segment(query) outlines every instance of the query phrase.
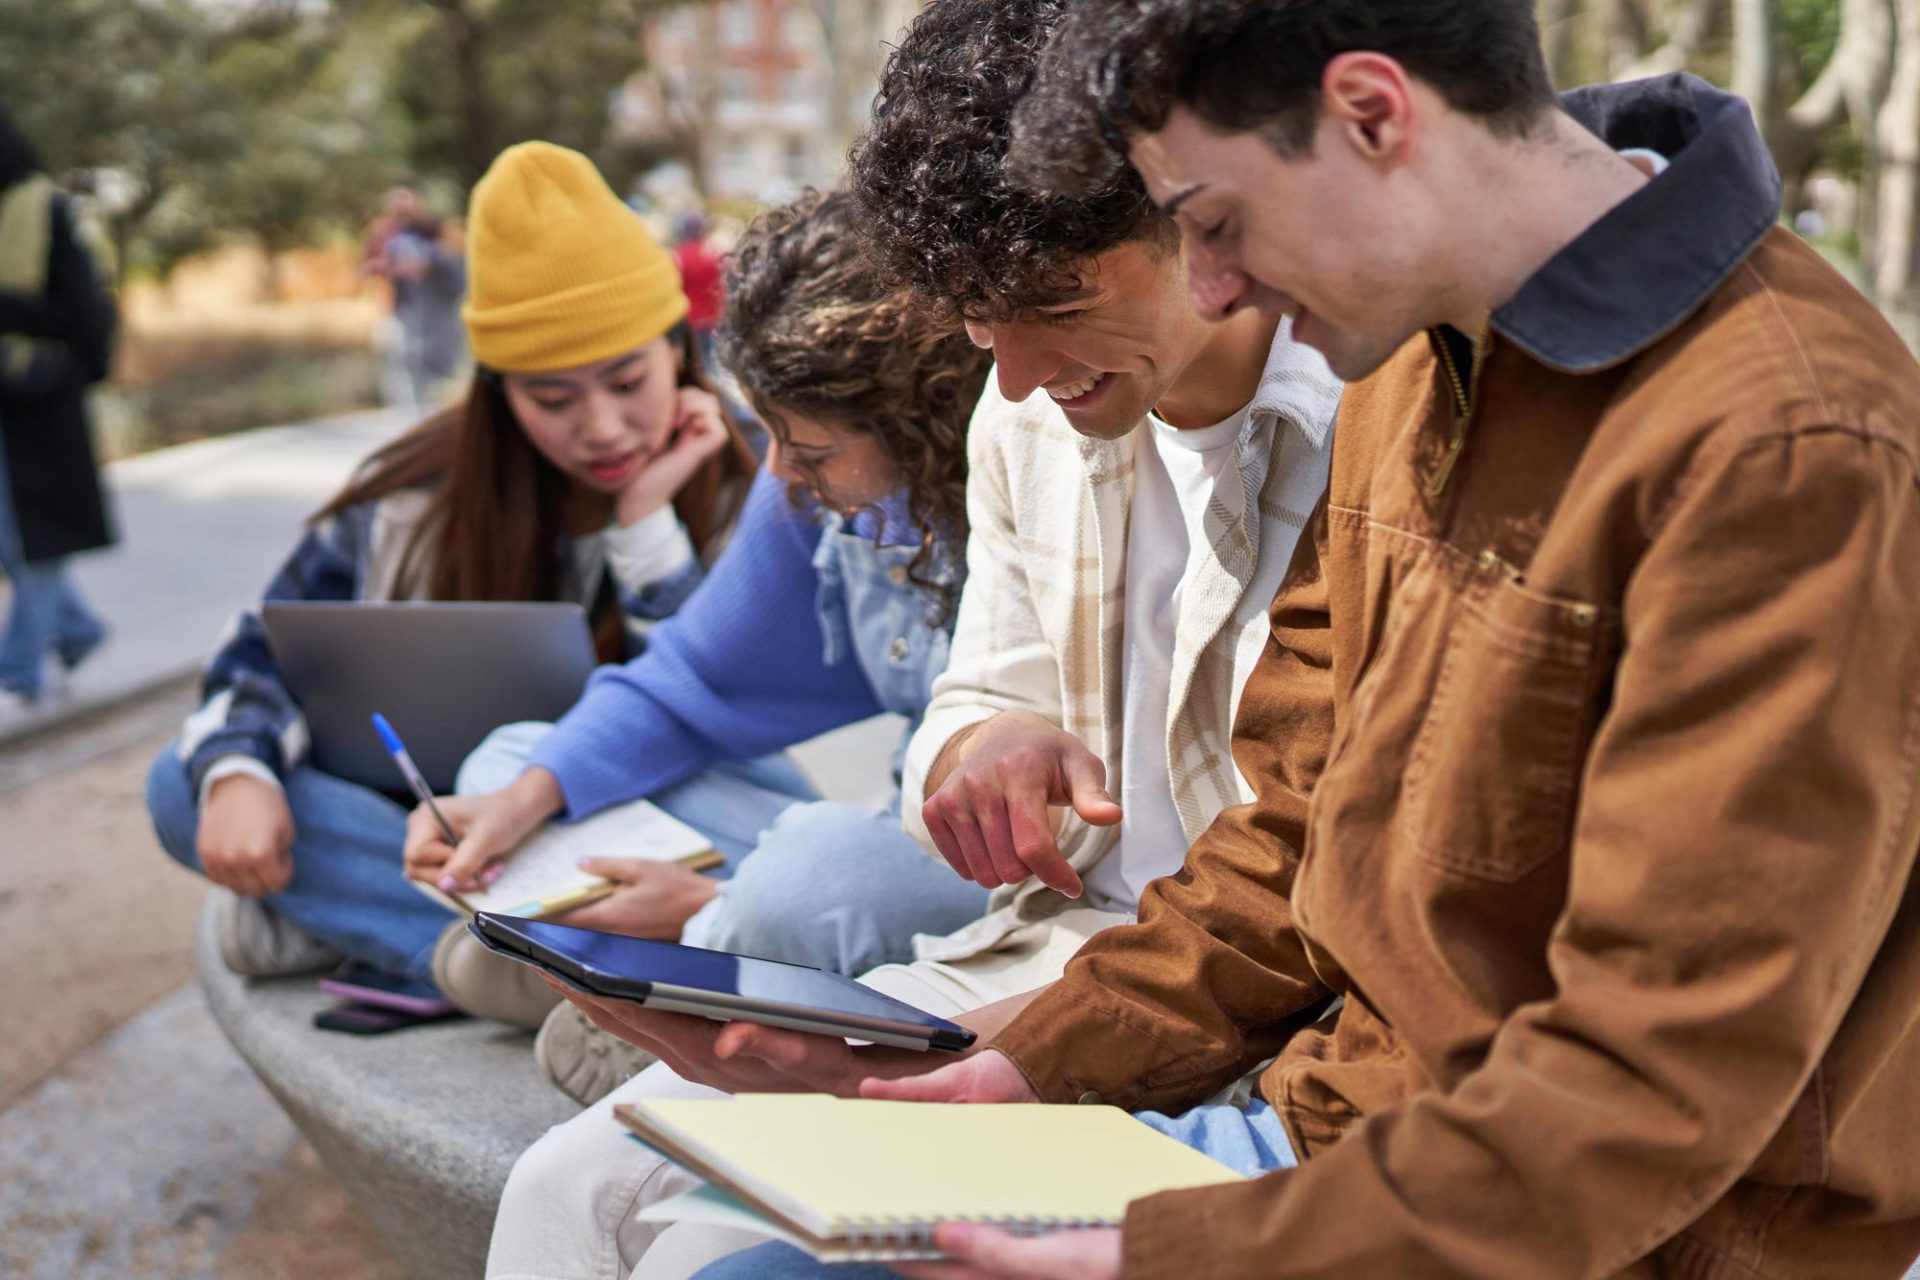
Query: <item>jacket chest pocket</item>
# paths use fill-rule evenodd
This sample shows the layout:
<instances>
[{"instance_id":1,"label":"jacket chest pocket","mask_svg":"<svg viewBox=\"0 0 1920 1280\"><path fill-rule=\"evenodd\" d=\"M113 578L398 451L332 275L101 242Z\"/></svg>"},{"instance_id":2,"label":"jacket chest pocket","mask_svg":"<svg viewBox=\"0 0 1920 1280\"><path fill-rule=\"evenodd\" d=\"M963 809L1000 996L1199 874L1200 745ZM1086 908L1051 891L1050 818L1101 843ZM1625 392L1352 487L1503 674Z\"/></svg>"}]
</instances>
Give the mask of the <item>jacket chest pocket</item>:
<instances>
[{"instance_id":1,"label":"jacket chest pocket","mask_svg":"<svg viewBox=\"0 0 1920 1280\"><path fill-rule=\"evenodd\" d=\"M1455 614L1424 718L1411 750L1402 783L1401 832L1432 865L1466 876L1497 882L1516 881L1565 851L1568 843L1582 767L1596 714L1595 670L1613 624L1594 606L1531 594L1515 579L1484 576L1470 584ZM1481 572L1490 575L1498 566L1482 559Z\"/></svg>"}]
</instances>

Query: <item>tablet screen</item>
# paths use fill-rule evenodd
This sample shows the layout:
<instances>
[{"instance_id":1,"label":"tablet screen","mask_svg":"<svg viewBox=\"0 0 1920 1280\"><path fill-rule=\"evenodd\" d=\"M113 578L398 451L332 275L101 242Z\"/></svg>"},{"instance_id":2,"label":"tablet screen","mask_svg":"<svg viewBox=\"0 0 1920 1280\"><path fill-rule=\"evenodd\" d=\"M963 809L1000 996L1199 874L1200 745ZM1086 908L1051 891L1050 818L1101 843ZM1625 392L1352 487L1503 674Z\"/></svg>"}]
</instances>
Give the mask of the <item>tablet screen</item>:
<instances>
[{"instance_id":1,"label":"tablet screen","mask_svg":"<svg viewBox=\"0 0 1920 1280\"><path fill-rule=\"evenodd\" d=\"M644 940L557 924L482 913L490 932L515 934L534 947L566 957L601 985L639 982L703 991L828 1015L849 1015L965 1034L959 1027L866 987L849 978L813 968L656 941Z\"/></svg>"}]
</instances>

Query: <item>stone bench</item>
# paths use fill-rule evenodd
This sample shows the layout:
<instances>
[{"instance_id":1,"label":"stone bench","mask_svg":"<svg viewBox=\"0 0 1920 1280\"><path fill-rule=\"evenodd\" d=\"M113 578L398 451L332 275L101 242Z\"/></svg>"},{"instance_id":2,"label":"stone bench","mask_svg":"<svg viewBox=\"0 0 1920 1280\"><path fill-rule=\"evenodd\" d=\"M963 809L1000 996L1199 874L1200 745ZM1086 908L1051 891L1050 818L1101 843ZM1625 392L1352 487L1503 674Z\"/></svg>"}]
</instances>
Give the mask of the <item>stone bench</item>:
<instances>
[{"instance_id":1,"label":"stone bench","mask_svg":"<svg viewBox=\"0 0 1920 1280\"><path fill-rule=\"evenodd\" d=\"M217 1023L385 1239L390 1251L419 1280L472 1280L482 1274L497 1201L515 1159L549 1127L578 1113L575 1105L539 1078L528 1034L495 1024L463 1019L370 1038L313 1029L312 1015L337 1000L319 991L313 977L263 981L243 978L224 969L204 914L195 947L200 982Z\"/></svg>"},{"instance_id":2,"label":"stone bench","mask_svg":"<svg viewBox=\"0 0 1920 1280\"><path fill-rule=\"evenodd\" d=\"M474 1019L432 1024L372 1038L313 1029L312 1014L338 1001L318 990L314 977L262 981L241 978L224 969L205 914L195 944L199 978L215 1020L416 1280L472 1280L482 1274L498 1199L515 1159L549 1127L578 1113L577 1107L538 1076L528 1033ZM793 755L827 798L884 805L888 762L904 722L884 715L832 733L795 749Z\"/></svg>"}]
</instances>

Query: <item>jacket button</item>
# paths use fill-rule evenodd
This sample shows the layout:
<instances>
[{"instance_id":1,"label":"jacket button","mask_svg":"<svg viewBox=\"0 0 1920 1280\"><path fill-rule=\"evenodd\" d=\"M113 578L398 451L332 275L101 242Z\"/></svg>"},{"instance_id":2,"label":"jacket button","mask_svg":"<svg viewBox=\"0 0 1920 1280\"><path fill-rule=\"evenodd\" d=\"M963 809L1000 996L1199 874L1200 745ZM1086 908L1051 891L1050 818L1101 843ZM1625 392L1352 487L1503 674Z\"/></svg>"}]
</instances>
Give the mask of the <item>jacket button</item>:
<instances>
[{"instance_id":1,"label":"jacket button","mask_svg":"<svg viewBox=\"0 0 1920 1280\"><path fill-rule=\"evenodd\" d=\"M896 564L889 569L888 575L890 580L897 585L906 585L909 581L909 571L907 566Z\"/></svg>"},{"instance_id":2,"label":"jacket button","mask_svg":"<svg viewBox=\"0 0 1920 1280\"><path fill-rule=\"evenodd\" d=\"M904 637L897 637L891 644L889 648L889 656L893 662L904 662L910 654L910 646L908 640Z\"/></svg>"},{"instance_id":3,"label":"jacket button","mask_svg":"<svg viewBox=\"0 0 1920 1280\"><path fill-rule=\"evenodd\" d=\"M1098 1091L1089 1090L1082 1093L1077 1100L1077 1104L1088 1105L1099 1105L1103 1103L1103 1097Z\"/></svg>"},{"instance_id":4,"label":"jacket button","mask_svg":"<svg viewBox=\"0 0 1920 1280\"><path fill-rule=\"evenodd\" d=\"M1498 564L1498 556L1493 549L1482 550L1478 557L1479 568L1483 570L1491 570Z\"/></svg>"},{"instance_id":5,"label":"jacket button","mask_svg":"<svg viewBox=\"0 0 1920 1280\"><path fill-rule=\"evenodd\" d=\"M1592 605L1583 604L1574 606L1570 610L1570 619L1575 626L1582 628L1589 628L1597 624L1598 610Z\"/></svg>"}]
</instances>

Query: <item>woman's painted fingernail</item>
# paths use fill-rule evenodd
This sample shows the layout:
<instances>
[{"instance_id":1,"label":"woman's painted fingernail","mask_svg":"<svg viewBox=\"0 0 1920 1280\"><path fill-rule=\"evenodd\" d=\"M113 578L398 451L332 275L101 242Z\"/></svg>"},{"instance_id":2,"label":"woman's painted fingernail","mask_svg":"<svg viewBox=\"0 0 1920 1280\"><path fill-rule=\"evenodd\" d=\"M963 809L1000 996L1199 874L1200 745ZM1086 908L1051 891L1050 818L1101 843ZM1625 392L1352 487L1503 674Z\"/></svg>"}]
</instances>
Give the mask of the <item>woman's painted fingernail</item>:
<instances>
[{"instance_id":1,"label":"woman's painted fingernail","mask_svg":"<svg viewBox=\"0 0 1920 1280\"><path fill-rule=\"evenodd\" d=\"M487 870L480 879L483 886L490 886L500 878L504 871L503 867L496 866Z\"/></svg>"},{"instance_id":2,"label":"woman's painted fingernail","mask_svg":"<svg viewBox=\"0 0 1920 1280\"><path fill-rule=\"evenodd\" d=\"M459 881L454 877L449 875L444 877L438 882L438 886L442 891L449 892L453 892L459 888Z\"/></svg>"}]
</instances>

